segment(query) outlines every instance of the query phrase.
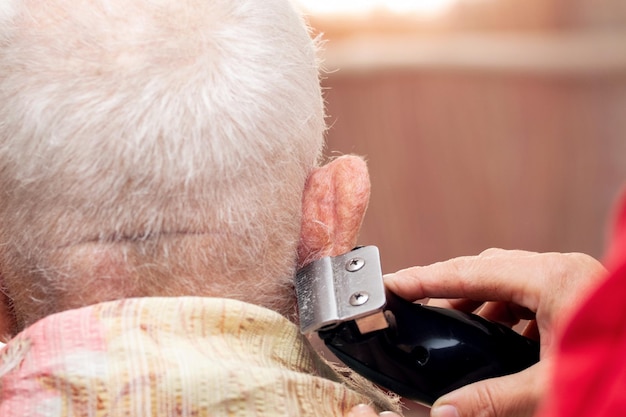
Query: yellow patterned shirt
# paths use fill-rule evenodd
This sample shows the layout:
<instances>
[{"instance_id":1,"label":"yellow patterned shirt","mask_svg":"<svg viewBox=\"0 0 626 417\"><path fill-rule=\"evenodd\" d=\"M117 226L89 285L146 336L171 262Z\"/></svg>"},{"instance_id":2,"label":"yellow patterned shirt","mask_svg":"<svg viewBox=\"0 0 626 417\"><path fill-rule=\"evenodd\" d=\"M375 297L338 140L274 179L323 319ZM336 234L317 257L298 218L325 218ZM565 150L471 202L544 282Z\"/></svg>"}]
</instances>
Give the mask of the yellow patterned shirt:
<instances>
[{"instance_id":1,"label":"yellow patterned shirt","mask_svg":"<svg viewBox=\"0 0 626 417\"><path fill-rule=\"evenodd\" d=\"M108 302L49 316L26 329L7 344L0 352L0 417L62 417L226 416L344 416L353 405L374 402L385 409L393 409L394 405L387 403L385 396L374 390L361 393L316 354L294 324L275 312L249 304L227 299L192 297L174 298L138 298Z\"/></svg>"}]
</instances>

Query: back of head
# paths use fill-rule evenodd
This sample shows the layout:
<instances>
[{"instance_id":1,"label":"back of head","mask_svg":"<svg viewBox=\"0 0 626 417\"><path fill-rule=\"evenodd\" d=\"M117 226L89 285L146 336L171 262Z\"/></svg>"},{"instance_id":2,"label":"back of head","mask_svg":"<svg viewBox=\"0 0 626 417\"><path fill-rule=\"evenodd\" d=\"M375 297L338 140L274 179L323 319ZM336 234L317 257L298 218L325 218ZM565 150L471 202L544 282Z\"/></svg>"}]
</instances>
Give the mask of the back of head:
<instances>
[{"instance_id":1,"label":"back of head","mask_svg":"<svg viewBox=\"0 0 626 417\"><path fill-rule=\"evenodd\" d=\"M197 294L231 296L245 299L249 293L268 293L253 301L271 305L272 283L264 283L267 292L249 288L250 283L271 277L289 279L294 267L299 225L301 191L307 175L317 161L322 144L324 119L314 46L302 21L287 0L7 0L0 7L0 273L22 326L52 311L125 296Z\"/></svg>"}]
</instances>

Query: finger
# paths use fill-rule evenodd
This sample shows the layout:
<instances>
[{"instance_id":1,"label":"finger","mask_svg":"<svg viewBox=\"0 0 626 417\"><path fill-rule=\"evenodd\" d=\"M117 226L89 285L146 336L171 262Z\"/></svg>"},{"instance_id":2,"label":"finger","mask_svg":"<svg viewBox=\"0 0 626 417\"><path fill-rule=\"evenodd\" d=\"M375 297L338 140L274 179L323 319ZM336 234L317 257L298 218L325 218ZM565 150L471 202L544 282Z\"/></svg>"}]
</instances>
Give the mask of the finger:
<instances>
[{"instance_id":1,"label":"finger","mask_svg":"<svg viewBox=\"0 0 626 417\"><path fill-rule=\"evenodd\" d=\"M487 417L529 417L533 415L541 398L542 393L546 385L546 376L541 362L523 371L512 375L480 381L466 386L445 395L436 401L430 415L434 417L454 416L456 411L456 417L472 417L476 416Z\"/></svg>"},{"instance_id":2,"label":"finger","mask_svg":"<svg viewBox=\"0 0 626 417\"><path fill-rule=\"evenodd\" d=\"M347 417L378 417L377 413L375 411L372 407L369 406L364 404L360 404L352 408L348 414Z\"/></svg>"},{"instance_id":3,"label":"finger","mask_svg":"<svg viewBox=\"0 0 626 417\"><path fill-rule=\"evenodd\" d=\"M523 331L522 330L522 335L532 340L540 340L540 333L538 325L536 321L532 320L527 323L527 324Z\"/></svg>"},{"instance_id":4,"label":"finger","mask_svg":"<svg viewBox=\"0 0 626 417\"><path fill-rule=\"evenodd\" d=\"M535 318L535 314L528 309L515 304L506 302L489 302L484 304L477 314L486 319L511 327L515 326L522 320L530 320Z\"/></svg>"},{"instance_id":5,"label":"finger","mask_svg":"<svg viewBox=\"0 0 626 417\"><path fill-rule=\"evenodd\" d=\"M485 252L477 256L462 257L426 266L409 268L386 276L385 282L388 288L402 297L411 300L429 297L436 298L467 298L477 300L510 301L532 309L536 308L538 297L542 289L542 278L554 265L564 261L558 253L540 254L531 252L495 250Z\"/></svg>"},{"instance_id":6,"label":"finger","mask_svg":"<svg viewBox=\"0 0 626 417\"><path fill-rule=\"evenodd\" d=\"M480 301L476 301L467 299L440 299L432 298L428 301L427 305L432 306L453 309L462 311L467 312L473 312L483 305L484 302Z\"/></svg>"},{"instance_id":7,"label":"finger","mask_svg":"<svg viewBox=\"0 0 626 417\"><path fill-rule=\"evenodd\" d=\"M393 412L388 411L380 413L381 414L376 414L375 410L369 405L362 404L356 406L351 409L347 416L348 417L400 417L399 415Z\"/></svg>"}]
</instances>

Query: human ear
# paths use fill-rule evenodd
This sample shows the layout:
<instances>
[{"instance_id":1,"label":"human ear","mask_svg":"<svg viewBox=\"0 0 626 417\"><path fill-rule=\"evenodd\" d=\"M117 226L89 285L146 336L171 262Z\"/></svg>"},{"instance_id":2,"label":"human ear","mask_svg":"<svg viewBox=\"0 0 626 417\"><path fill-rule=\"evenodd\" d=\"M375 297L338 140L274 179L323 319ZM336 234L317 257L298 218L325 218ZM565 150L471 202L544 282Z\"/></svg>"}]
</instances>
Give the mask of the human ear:
<instances>
[{"instance_id":1,"label":"human ear","mask_svg":"<svg viewBox=\"0 0 626 417\"><path fill-rule=\"evenodd\" d=\"M298 262L300 266L325 256L336 256L349 251L356 245L359 231L369 202L370 190L370 182L366 163L361 157L349 155L340 157L326 165L315 169L308 178L303 194L302 205L302 220L300 242L298 249Z\"/></svg>"}]
</instances>

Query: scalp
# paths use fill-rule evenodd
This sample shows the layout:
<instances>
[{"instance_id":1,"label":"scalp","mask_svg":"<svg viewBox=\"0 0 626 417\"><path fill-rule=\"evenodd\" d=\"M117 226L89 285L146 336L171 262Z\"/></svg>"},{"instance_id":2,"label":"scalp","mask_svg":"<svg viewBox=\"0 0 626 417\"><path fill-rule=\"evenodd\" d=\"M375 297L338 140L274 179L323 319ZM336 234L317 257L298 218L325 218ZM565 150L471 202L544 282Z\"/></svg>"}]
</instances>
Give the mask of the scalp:
<instances>
[{"instance_id":1,"label":"scalp","mask_svg":"<svg viewBox=\"0 0 626 417\"><path fill-rule=\"evenodd\" d=\"M298 238L301 193L306 177L320 156L325 125L315 46L303 21L287 0L12 0L0 7L0 264L17 266L10 285L26 282L23 271L35 271L30 280L44 287L73 275L67 268L53 273L64 260L50 253L81 242L105 243L115 250L117 241L140 247L146 240L157 242L155 251L138 251L144 257L136 262L168 264L159 236L210 234L215 257L195 256L204 263L195 269L216 272L246 270L246 259L260 259L259 275L287 275L293 266Z\"/></svg>"}]
</instances>

